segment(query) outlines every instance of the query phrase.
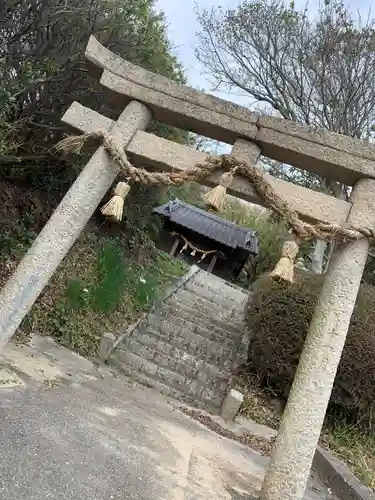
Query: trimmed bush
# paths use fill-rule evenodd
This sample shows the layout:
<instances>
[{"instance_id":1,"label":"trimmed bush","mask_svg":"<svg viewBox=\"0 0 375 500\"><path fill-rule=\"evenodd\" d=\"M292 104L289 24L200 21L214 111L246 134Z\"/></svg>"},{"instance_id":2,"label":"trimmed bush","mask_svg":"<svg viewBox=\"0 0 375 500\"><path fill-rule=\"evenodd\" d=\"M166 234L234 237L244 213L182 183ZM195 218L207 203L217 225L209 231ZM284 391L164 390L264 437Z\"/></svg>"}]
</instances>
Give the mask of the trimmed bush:
<instances>
[{"instance_id":1,"label":"trimmed bush","mask_svg":"<svg viewBox=\"0 0 375 500\"><path fill-rule=\"evenodd\" d=\"M254 293L250 296L247 311L247 322L252 335L248 357L248 370L257 376L261 385L268 388L285 400L288 396L310 322L317 302L323 279L304 273L298 273L294 284L272 280L267 277L259 279L254 285ZM375 400L375 288L367 285L362 285L353 314L347 339L337 374L329 406L329 414L337 416L370 422Z\"/></svg>"}]
</instances>

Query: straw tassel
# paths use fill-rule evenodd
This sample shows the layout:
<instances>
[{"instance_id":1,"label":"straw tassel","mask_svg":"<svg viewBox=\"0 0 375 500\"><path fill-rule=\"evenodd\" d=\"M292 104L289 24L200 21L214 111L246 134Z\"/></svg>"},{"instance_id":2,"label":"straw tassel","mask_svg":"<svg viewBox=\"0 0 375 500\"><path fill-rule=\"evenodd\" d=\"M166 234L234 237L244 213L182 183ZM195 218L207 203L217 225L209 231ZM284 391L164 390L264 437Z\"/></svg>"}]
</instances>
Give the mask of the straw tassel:
<instances>
[{"instance_id":1,"label":"straw tassel","mask_svg":"<svg viewBox=\"0 0 375 500\"><path fill-rule=\"evenodd\" d=\"M130 186L125 182L119 182L115 188L113 197L100 209L101 213L107 217L112 219L117 222L122 220L124 201L128 194L130 190Z\"/></svg>"},{"instance_id":2,"label":"straw tassel","mask_svg":"<svg viewBox=\"0 0 375 500\"><path fill-rule=\"evenodd\" d=\"M94 131L80 135L70 135L58 142L54 147L55 150L66 154L72 153L73 154L80 154L82 151L82 149L86 142L93 138L99 139L105 137L105 133L99 130L98 131Z\"/></svg>"},{"instance_id":3,"label":"straw tassel","mask_svg":"<svg viewBox=\"0 0 375 500\"><path fill-rule=\"evenodd\" d=\"M270 277L281 279L289 282L293 283L294 277L294 262L299 250L299 245L294 241L286 241L283 245L281 253L281 257L274 270L270 273Z\"/></svg>"},{"instance_id":4,"label":"straw tassel","mask_svg":"<svg viewBox=\"0 0 375 500\"><path fill-rule=\"evenodd\" d=\"M220 177L219 184L214 188L202 196L202 198L210 208L216 211L222 211L225 201L226 193L227 189L231 184L233 180L234 176L234 168L228 172L226 172Z\"/></svg>"}]
</instances>

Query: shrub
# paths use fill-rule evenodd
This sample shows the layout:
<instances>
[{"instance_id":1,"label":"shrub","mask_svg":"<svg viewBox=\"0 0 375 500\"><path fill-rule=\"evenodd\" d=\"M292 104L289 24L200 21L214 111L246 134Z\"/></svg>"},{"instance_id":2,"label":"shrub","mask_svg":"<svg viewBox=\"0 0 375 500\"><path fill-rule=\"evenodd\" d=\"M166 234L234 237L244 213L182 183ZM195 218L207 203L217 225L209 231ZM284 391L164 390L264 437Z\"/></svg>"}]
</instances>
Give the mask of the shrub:
<instances>
[{"instance_id":1,"label":"shrub","mask_svg":"<svg viewBox=\"0 0 375 500\"><path fill-rule=\"evenodd\" d=\"M290 389L306 335L315 308L322 283L322 277L311 276L306 273L298 273L294 284L276 281L263 277L254 284L254 294L250 297L247 309L247 322L252 336L248 359L248 370L257 376L262 386L271 388L279 397L286 399ZM375 288L362 284L352 318L347 339L335 381L329 407L329 414L337 416L370 422L375 399Z\"/></svg>"},{"instance_id":2,"label":"shrub","mask_svg":"<svg viewBox=\"0 0 375 500\"><path fill-rule=\"evenodd\" d=\"M272 270L280 258L280 254L281 248L288 234L283 223L269 213L260 210L254 207L248 206L229 199L221 216L242 226L247 227L255 231L258 237L259 243L259 250L257 255L248 261L245 271L249 283L253 282L267 271Z\"/></svg>"}]
</instances>

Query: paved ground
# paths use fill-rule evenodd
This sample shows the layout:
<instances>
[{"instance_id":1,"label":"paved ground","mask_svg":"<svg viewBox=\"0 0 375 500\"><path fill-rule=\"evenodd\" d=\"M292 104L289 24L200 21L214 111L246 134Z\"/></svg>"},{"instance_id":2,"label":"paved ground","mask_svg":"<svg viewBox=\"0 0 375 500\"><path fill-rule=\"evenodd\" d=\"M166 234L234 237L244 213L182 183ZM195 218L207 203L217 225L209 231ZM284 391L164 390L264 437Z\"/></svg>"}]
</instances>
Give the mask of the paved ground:
<instances>
[{"instance_id":1,"label":"paved ground","mask_svg":"<svg viewBox=\"0 0 375 500\"><path fill-rule=\"evenodd\" d=\"M0 441L2 459L0 465L0 497L21 500L104 500L108 499L123 500L241 500L248 499L249 493L259 489L267 460L246 447L216 435L182 413L172 404L151 390L132 385L122 378L116 378L107 371L99 372L87 361L47 340L34 338L34 348L7 346L0 368L0 398L1 418ZM313 477L305 499L312 500L332 500L328 490Z\"/></svg>"}]
</instances>

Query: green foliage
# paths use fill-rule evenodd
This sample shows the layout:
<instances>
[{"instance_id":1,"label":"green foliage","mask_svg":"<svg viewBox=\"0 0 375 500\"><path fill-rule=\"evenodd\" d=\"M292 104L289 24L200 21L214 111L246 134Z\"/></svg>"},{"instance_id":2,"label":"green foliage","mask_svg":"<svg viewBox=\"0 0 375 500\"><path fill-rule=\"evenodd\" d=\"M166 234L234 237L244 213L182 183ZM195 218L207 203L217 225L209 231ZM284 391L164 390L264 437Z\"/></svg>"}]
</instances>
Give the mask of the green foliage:
<instances>
[{"instance_id":1,"label":"green foliage","mask_svg":"<svg viewBox=\"0 0 375 500\"><path fill-rule=\"evenodd\" d=\"M69 105L75 100L107 116L115 118L116 114L105 97L102 88L86 69L84 51L89 36L93 35L114 52L130 61L180 82L184 82L184 76L179 62L172 52L166 33L166 20L155 9L153 0L135 0L131 2L98 0L94 3L90 0L69 0L62 6L60 0L42 0L31 4L25 0L5 0L0 6L1 25L0 30L0 161L1 173L5 178L18 181L23 180L48 190L50 184L57 193L64 193L76 175L79 167L74 160L55 154L52 147L63 135L66 130L61 121L61 117ZM159 124L153 124L152 129L157 133L181 142L189 141L189 133Z\"/></svg>"},{"instance_id":2,"label":"green foliage","mask_svg":"<svg viewBox=\"0 0 375 500\"><path fill-rule=\"evenodd\" d=\"M14 258L19 259L31 245L37 235L34 230L30 228L29 217L23 215L14 226L0 233L0 263L9 258Z\"/></svg>"},{"instance_id":3,"label":"green foliage","mask_svg":"<svg viewBox=\"0 0 375 500\"><path fill-rule=\"evenodd\" d=\"M50 335L85 356L94 356L98 348L100 337L103 331L120 332L137 318L141 311L147 310L161 293L166 285L171 279L184 273L186 268L183 263L171 259L166 255L153 250L146 265L142 265L128 257L119 238L88 233L80 238L54 276L43 295L34 306L24 322L23 327L25 331L31 330Z\"/></svg>"},{"instance_id":4,"label":"green foliage","mask_svg":"<svg viewBox=\"0 0 375 500\"><path fill-rule=\"evenodd\" d=\"M106 239L97 251L96 272L93 281L85 283L76 279L69 279L65 292L67 306L73 312L85 309L90 309L95 313L108 315L117 309L125 293L130 294L137 306L142 309L151 304L158 292L160 272L156 263L148 270L135 262L126 259L124 251L117 239ZM160 262L160 256L157 261Z\"/></svg>"},{"instance_id":5,"label":"green foliage","mask_svg":"<svg viewBox=\"0 0 375 500\"><path fill-rule=\"evenodd\" d=\"M280 257L281 248L288 235L283 223L270 216L269 212L263 212L256 209L257 208L250 209L248 205L241 204L235 200L227 203L221 216L239 225L250 228L256 232L259 242L259 251L257 256L250 260L246 267L247 281L251 283L258 277L274 268Z\"/></svg>"},{"instance_id":6,"label":"green foliage","mask_svg":"<svg viewBox=\"0 0 375 500\"><path fill-rule=\"evenodd\" d=\"M294 284L263 278L254 285L255 293L249 300L247 315L248 326L252 335L251 347L249 351L248 364L249 371L257 376L263 387L270 387L274 393L282 398L286 398L289 392L308 329L318 300L323 278L297 272L297 278ZM328 411L329 417L337 419L349 419L356 424L372 426L375 395L375 288L363 285L360 291L352 318L347 339L336 377Z\"/></svg>"},{"instance_id":7,"label":"green foliage","mask_svg":"<svg viewBox=\"0 0 375 500\"><path fill-rule=\"evenodd\" d=\"M357 425L351 425L336 419L329 422L323 434L323 439L330 449L334 451L336 455L345 460L361 482L375 491L375 437L373 431L366 430Z\"/></svg>"},{"instance_id":8,"label":"green foliage","mask_svg":"<svg viewBox=\"0 0 375 500\"><path fill-rule=\"evenodd\" d=\"M176 198L181 200L192 205L205 209L206 205L202 199L202 189L200 185L194 182L190 182L179 186L170 186L167 190L165 194L164 198L162 202L165 203L170 200L176 199Z\"/></svg>"},{"instance_id":9,"label":"green foliage","mask_svg":"<svg viewBox=\"0 0 375 500\"><path fill-rule=\"evenodd\" d=\"M75 279L69 278L67 282L66 291L65 291L67 306L73 311L77 311L81 309L87 305L87 296L86 294L87 290L83 282L79 280Z\"/></svg>"},{"instance_id":10,"label":"green foliage","mask_svg":"<svg viewBox=\"0 0 375 500\"><path fill-rule=\"evenodd\" d=\"M115 240L104 242L97 258L97 281L94 287L90 293L91 305L94 311L98 312L109 313L117 307L126 287L126 279L127 267L124 256L124 253L119 243Z\"/></svg>"}]
</instances>

